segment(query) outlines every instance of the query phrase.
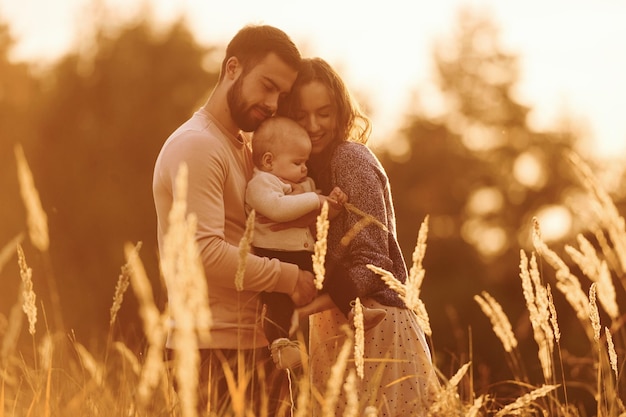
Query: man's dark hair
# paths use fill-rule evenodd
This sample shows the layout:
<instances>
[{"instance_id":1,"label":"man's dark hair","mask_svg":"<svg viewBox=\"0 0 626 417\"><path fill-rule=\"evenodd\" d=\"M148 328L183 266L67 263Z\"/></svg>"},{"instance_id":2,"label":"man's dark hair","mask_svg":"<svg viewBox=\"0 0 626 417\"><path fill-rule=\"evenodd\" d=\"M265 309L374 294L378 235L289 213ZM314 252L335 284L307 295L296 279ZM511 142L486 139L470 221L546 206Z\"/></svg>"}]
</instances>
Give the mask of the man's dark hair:
<instances>
[{"instance_id":1,"label":"man's dark hair","mask_svg":"<svg viewBox=\"0 0 626 417\"><path fill-rule=\"evenodd\" d=\"M240 30L232 39L227 47L225 57L222 63L221 69L220 80L224 77L226 62L231 57L237 57L243 68L244 73L246 73L269 54L274 53L289 66L298 72L300 66L301 56L299 51L293 42L286 33L279 29L268 25L247 25Z\"/></svg>"}]
</instances>

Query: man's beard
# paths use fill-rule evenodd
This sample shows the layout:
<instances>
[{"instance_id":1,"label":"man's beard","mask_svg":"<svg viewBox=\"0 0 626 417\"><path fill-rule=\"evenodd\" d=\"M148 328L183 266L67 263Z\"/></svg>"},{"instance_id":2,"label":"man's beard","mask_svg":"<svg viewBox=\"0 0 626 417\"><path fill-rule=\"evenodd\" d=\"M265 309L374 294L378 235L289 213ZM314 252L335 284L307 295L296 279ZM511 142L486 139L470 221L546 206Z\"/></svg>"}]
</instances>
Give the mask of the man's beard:
<instances>
[{"instance_id":1,"label":"man's beard","mask_svg":"<svg viewBox=\"0 0 626 417\"><path fill-rule=\"evenodd\" d=\"M250 115L250 110L253 108L248 106L243 97L242 91L242 87L244 75L242 74L233 85L232 85L227 94L227 100L232 119L239 128L240 129L245 132L250 132L256 130L263 121L258 119L255 117ZM267 113L267 117L271 116L268 111L260 106L259 107L262 111Z\"/></svg>"}]
</instances>

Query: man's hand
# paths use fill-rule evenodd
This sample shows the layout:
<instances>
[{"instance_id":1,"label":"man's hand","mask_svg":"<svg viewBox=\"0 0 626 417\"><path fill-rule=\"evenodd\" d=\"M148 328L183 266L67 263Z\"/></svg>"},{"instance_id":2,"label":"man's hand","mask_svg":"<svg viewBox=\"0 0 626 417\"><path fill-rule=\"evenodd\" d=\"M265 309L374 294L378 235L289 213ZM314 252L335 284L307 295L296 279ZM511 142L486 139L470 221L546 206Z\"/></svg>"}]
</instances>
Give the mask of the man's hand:
<instances>
[{"instance_id":1,"label":"man's hand","mask_svg":"<svg viewBox=\"0 0 626 417\"><path fill-rule=\"evenodd\" d=\"M294 291L291 295L291 297L295 305L298 307L308 304L313 300L317 293L314 283L314 276L310 271L299 270L297 282Z\"/></svg>"}]
</instances>

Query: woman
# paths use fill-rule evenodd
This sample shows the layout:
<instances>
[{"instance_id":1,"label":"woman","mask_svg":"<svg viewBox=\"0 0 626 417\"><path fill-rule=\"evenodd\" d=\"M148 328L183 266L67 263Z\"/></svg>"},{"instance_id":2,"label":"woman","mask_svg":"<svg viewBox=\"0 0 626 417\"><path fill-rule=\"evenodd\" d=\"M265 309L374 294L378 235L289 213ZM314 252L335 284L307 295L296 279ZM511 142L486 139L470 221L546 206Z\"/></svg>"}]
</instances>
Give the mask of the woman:
<instances>
[{"instance_id":1,"label":"woman","mask_svg":"<svg viewBox=\"0 0 626 417\"><path fill-rule=\"evenodd\" d=\"M307 130L313 145L308 165L309 173L323 193L327 194L337 185L348 195L350 204L359 210L345 210L331 222L328 234L327 262L339 265L338 269L347 273L356 286L362 302L366 307L384 309L387 314L381 324L365 332L365 377L359 382L360 413L367 405L378 408L378 416L400 417L425 415L429 406L434 400L439 387L424 334L418 324L414 313L408 310L396 292L389 288L378 275L367 268L368 263L385 269L404 282L407 276L407 269L396 236L395 214L387 176L381 164L366 145L370 131L370 121L359 109L343 82L331 66L322 59L305 59L289 96L279 107L278 113L292 117ZM323 395L334 363L346 337L341 327L346 321L345 317L335 308L310 316L310 359L313 387ZM374 217L380 224L372 222L355 234L355 226L363 217L363 213ZM346 399L340 398L336 415L341 415ZM333 280L332 273L325 280Z\"/></svg>"}]
</instances>

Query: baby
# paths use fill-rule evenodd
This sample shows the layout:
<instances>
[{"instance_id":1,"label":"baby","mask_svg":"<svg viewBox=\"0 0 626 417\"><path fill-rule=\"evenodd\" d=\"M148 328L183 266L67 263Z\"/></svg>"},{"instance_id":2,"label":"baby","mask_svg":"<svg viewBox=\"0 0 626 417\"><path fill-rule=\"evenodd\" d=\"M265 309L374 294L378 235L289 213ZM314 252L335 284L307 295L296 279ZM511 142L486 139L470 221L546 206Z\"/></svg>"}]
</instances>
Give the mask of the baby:
<instances>
[{"instance_id":1,"label":"baby","mask_svg":"<svg viewBox=\"0 0 626 417\"><path fill-rule=\"evenodd\" d=\"M329 206L329 220L337 215L348 198L337 186L327 197L317 193L314 182L307 174L307 163L312 147L308 134L298 123L286 117L272 117L263 122L254 133L252 139L253 162L255 166L253 177L248 184L245 197L247 211L254 209L258 216L255 225L252 245L255 254L297 264L301 269L311 271L315 239L310 227L290 227L272 231L272 224L292 221L319 208L327 201ZM294 319L295 308L291 298L285 293L263 292L260 298L267 308L263 325L277 367L283 369L296 367L301 363L300 350L297 343L289 340L291 326ZM353 317L352 304L358 294L352 281L335 266L329 265L326 270L334 270L333 274L324 281L324 294L314 302L317 306L332 307L331 299L350 321ZM364 327L368 329L375 326L384 319L386 312L381 309L368 309L363 307ZM268 221L257 221L262 216Z\"/></svg>"}]
</instances>

